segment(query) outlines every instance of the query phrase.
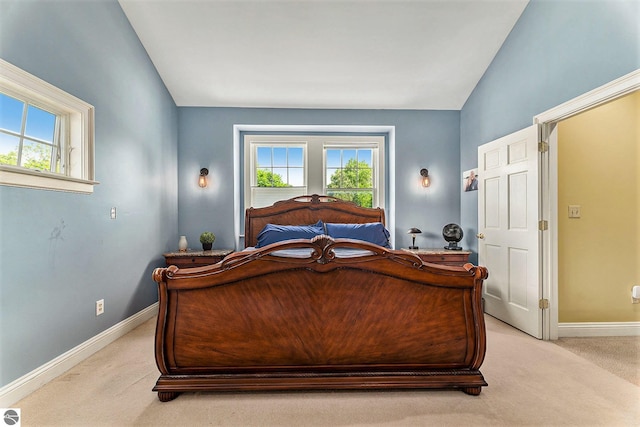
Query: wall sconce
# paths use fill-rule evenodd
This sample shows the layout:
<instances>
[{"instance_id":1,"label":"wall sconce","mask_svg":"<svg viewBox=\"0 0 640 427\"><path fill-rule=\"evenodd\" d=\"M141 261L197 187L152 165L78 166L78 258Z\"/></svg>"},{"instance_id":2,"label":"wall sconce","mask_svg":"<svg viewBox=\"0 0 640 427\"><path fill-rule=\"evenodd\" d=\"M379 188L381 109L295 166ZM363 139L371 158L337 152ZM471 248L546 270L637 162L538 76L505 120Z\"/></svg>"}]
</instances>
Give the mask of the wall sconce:
<instances>
[{"instance_id":1,"label":"wall sconce","mask_svg":"<svg viewBox=\"0 0 640 427\"><path fill-rule=\"evenodd\" d=\"M418 246L415 245L415 242L416 234L418 234L422 233L420 229L416 228L412 228L408 230L408 234L412 235L412 246L409 247L409 249L415 249L415 250L419 249Z\"/></svg>"},{"instance_id":2,"label":"wall sconce","mask_svg":"<svg viewBox=\"0 0 640 427\"><path fill-rule=\"evenodd\" d=\"M428 170L425 168L424 168L420 170L420 175L422 176L421 181L421 185L426 188L430 186L430 180Z\"/></svg>"},{"instance_id":3,"label":"wall sconce","mask_svg":"<svg viewBox=\"0 0 640 427\"><path fill-rule=\"evenodd\" d=\"M203 188L205 188L207 185L207 178L206 178L209 172L210 171L206 168L202 168L200 171L200 177L199 175L198 185Z\"/></svg>"}]
</instances>

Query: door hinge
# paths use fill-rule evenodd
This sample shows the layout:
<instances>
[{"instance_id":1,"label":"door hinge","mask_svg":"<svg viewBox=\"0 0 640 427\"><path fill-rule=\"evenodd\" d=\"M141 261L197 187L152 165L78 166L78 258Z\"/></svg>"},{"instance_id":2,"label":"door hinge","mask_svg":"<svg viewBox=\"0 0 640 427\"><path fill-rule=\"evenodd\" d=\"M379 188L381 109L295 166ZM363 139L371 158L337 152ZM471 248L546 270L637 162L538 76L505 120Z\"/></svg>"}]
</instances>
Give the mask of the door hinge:
<instances>
[{"instance_id":1,"label":"door hinge","mask_svg":"<svg viewBox=\"0 0 640 427\"><path fill-rule=\"evenodd\" d=\"M539 223L538 227L540 231L544 231L548 230L548 221L546 220L540 220Z\"/></svg>"},{"instance_id":2,"label":"door hinge","mask_svg":"<svg viewBox=\"0 0 640 427\"><path fill-rule=\"evenodd\" d=\"M543 141L540 141L538 145L538 150L540 153L544 153L548 152L549 148L549 144L547 142Z\"/></svg>"},{"instance_id":3,"label":"door hinge","mask_svg":"<svg viewBox=\"0 0 640 427\"><path fill-rule=\"evenodd\" d=\"M539 308L542 309L548 309L549 307L549 300L547 299L540 299L539 302Z\"/></svg>"}]
</instances>

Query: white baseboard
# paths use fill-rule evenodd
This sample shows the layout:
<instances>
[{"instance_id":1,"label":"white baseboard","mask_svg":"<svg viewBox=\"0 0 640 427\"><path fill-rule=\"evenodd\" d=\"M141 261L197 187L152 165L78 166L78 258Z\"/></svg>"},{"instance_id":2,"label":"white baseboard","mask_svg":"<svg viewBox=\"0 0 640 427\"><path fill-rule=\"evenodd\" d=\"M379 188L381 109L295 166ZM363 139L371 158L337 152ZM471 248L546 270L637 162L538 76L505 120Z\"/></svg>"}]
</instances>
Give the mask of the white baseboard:
<instances>
[{"instance_id":1,"label":"white baseboard","mask_svg":"<svg viewBox=\"0 0 640 427\"><path fill-rule=\"evenodd\" d=\"M158 302L148 307L97 335L5 386L0 389L0 407L7 408L33 392L87 358L150 319L158 313Z\"/></svg>"},{"instance_id":2,"label":"white baseboard","mask_svg":"<svg viewBox=\"0 0 640 427\"><path fill-rule=\"evenodd\" d=\"M613 336L640 336L640 322L578 322L576 323L559 323L558 328L558 337L590 337Z\"/></svg>"}]
</instances>

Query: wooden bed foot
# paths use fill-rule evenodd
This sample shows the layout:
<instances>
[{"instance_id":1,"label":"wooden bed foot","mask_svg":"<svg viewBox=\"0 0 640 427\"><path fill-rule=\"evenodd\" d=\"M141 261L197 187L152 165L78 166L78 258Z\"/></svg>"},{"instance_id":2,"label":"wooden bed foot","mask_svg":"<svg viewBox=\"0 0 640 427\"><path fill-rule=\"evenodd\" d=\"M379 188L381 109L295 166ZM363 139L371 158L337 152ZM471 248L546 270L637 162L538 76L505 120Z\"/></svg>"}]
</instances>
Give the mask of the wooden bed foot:
<instances>
[{"instance_id":1,"label":"wooden bed foot","mask_svg":"<svg viewBox=\"0 0 640 427\"><path fill-rule=\"evenodd\" d=\"M462 391L467 394L476 396L480 394L481 392L481 387L465 387L467 388L463 388Z\"/></svg>"},{"instance_id":2,"label":"wooden bed foot","mask_svg":"<svg viewBox=\"0 0 640 427\"><path fill-rule=\"evenodd\" d=\"M180 393L178 392L158 392L158 399L162 402L167 402L173 400L178 397Z\"/></svg>"}]
</instances>

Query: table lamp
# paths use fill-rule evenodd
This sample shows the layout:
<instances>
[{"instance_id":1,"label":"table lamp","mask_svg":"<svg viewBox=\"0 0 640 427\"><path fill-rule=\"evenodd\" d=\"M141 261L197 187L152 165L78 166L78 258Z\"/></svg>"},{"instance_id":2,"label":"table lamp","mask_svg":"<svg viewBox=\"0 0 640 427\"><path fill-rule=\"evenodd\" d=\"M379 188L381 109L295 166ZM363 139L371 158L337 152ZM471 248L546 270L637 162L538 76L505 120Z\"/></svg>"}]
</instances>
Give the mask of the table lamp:
<instances>
[{"instance_id":1,"label":"table lamp","mask_svg":"<svg viewBox=\"0 0 640 427\"><path fill-rule=\"evenodd\" d=\"M416 234L418 234L422 233L420 229L414 227L408 230L408 234L411 234L412 236L412 246L409 247L409 249L419 249L418 246L415 245L415 242Z\"/></svg>"}]
</instances>

